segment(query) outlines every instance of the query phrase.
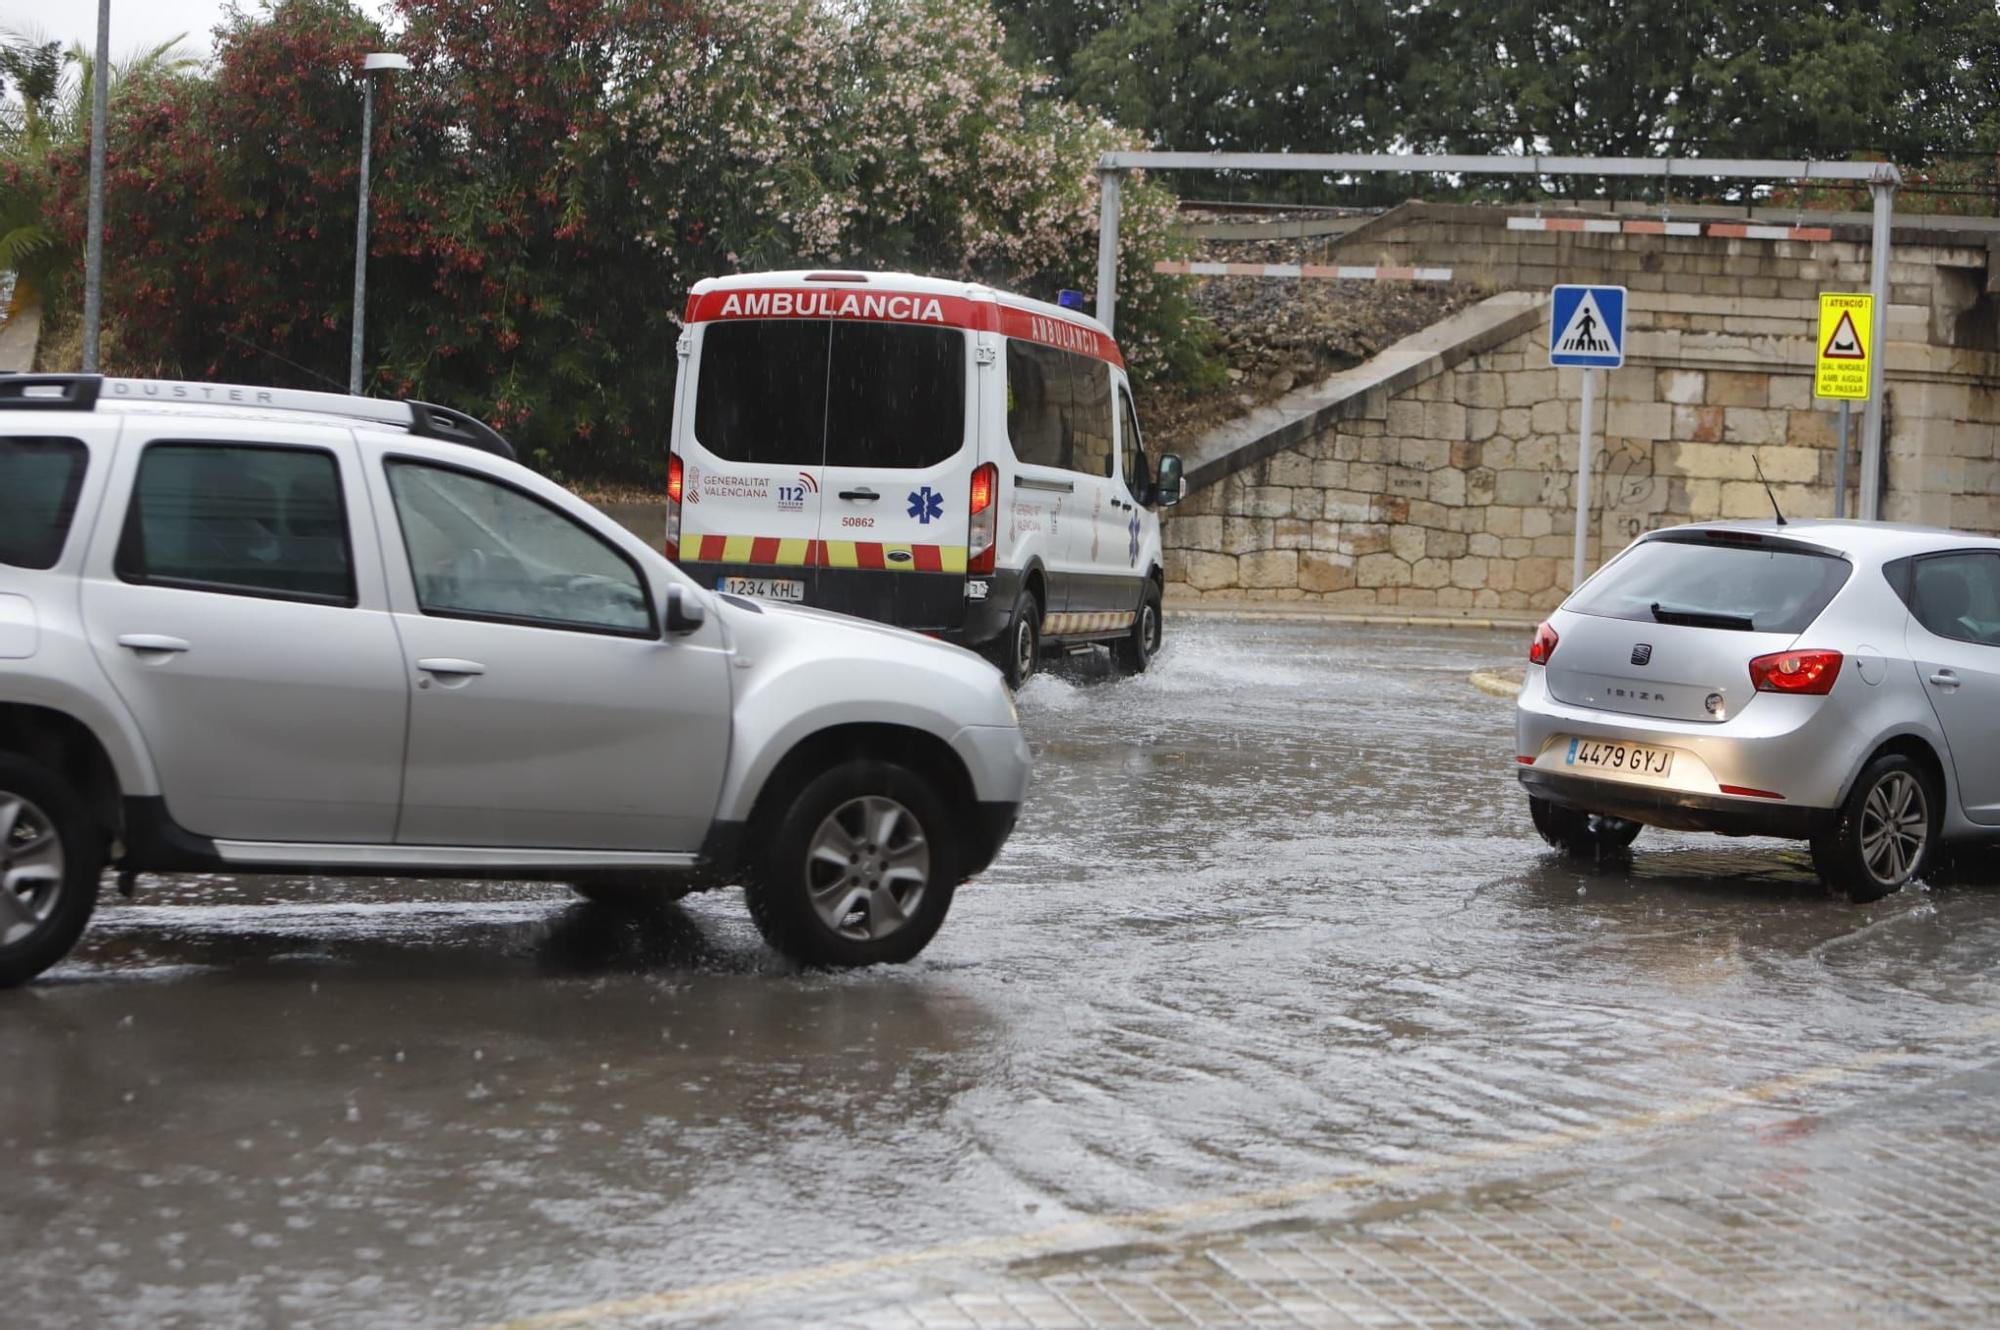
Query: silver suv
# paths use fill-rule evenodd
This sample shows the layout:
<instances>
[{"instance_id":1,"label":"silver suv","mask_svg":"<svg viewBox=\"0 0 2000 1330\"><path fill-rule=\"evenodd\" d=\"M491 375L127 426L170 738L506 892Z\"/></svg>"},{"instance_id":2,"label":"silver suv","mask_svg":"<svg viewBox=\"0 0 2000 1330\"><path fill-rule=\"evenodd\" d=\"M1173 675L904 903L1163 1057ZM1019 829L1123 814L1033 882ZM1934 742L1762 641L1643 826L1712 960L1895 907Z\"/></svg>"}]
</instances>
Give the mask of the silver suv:
<instances>
[{"instance_id":1,"label":"silver suv","mask_svg":"<svg viewBox=\"0 0 2000 1330\"><path fill-rule=\"evenodd\" d=\"M1856 901L1879 898L1927 872L1943 841L2000 836L2000 541L1953 531L1854 522L1756 522L1682 526L1643 536L1587 582L1536 632L1517 716L1516 759L1537 828L1552 845L1586 856L1624 849L1645 826L1806 839L1821 879Z\"/></svg>"},{"instance_id":2,"label":"silver suv","mask_svg":"<svg viewBox=\"0 0 2000 1330\"><path fill-rule=\"evenodd\" d=\"M1029 777L1029 754L1000 674L973 653L863 621L713 595L582 501L517 464L505 440L477 420L430 405L261 388L78 376L0 377L0 984L22 983L66 955L90 917L107 863L128 890L136 872L324 873L568 881L588 897L619 899L740 881L764 937L803 963L846 966L909 959L935 935L959 883L989 864L1011 829Z\"/></svg>"}]
</instances>

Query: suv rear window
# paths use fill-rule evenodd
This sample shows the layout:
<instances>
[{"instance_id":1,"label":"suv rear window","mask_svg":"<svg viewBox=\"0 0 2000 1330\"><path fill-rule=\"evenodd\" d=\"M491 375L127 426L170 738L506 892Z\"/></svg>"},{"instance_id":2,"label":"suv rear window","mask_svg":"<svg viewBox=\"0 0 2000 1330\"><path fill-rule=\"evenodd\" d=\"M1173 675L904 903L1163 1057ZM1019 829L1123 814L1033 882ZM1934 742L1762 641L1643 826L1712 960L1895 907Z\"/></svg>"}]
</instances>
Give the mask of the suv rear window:
<instances>
[{"instance_id":1,"label":"suv rear window","mask_svg":"<svg viewBox=\"0 0 2000 1330\"><path fill-rule=\"evenodd\" d=\"M1773 633L1802 633L1818 616L1849 577L1851 566L1841 558L1792 545L1735 543L1697 537L1650 539L1633 548L1565 607L1578 613L1643 622L1689 623L1698 626Z\"/></svg>"},{"instance_id":2,"label":"suv rear window","mask_svg":"<svg viewBox=\"0 0 2000 1330\"><path fill-rule=\"evenodd\" d=\"M324 450L270 445L172 442L149 444L141 460L114 568L124 581L204 591L346 605L355 604L352 564L338 464L332 455Z\"/></svg>"},{"instance_id":3,"label":"suv rear window","mask_svg":"<svg viewBox=\"0 0 2000 1330\"><path fill-rule=\"evenodd\" d=\"M711 323L704 334L696 390L694 436L704 447L727 461L774 466L867 466L904 469L930 467L955 455L965 442L966 365L963 333L957 330L829 320L746 320Z\"/></svg>"},{"instance_id":4,"label":"suv rear window","mask_svg":"<svg viewBox=\"0 0 2000 1330\"><path fill-rule=\"evenodd\" d=\"M48 437L0 437L0 563L31 569L50 569L59 558L70 527L87 462L87 453L80 440Z\"/></svg>"}]
</instances>

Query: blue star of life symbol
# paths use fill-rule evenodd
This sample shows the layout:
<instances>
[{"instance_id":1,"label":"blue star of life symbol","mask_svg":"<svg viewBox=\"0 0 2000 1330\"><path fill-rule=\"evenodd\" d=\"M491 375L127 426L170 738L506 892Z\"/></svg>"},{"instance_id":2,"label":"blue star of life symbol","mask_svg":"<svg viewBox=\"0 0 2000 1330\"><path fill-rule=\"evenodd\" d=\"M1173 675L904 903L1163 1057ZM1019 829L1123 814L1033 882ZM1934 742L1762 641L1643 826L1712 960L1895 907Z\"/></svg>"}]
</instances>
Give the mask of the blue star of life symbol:
<instances>
[{"instance_id":1,"label":"blue star of life symbol","mask_svg":"<svg viewBox=\"0 0 2000 1330\"><path fill-rule=\"evenodd\" d=\"M927 525L934 520L942 520L944 505L943 495L933 491L928 485L919 490L908 495L908 515L917 518L921 524Z\"/></svg>"},{"instance_id":2,"label":"blue star of life symbol","mask_svg":"<svg viewBox=\"0 0 2000 1330\"><path fill-rule=\"evenodd\" d=\"M1136 511L1130 520L1128 528L1130 539L1128 561L1135 566L1139 555L1141 523Z\"/></svg>"}]
</instances>

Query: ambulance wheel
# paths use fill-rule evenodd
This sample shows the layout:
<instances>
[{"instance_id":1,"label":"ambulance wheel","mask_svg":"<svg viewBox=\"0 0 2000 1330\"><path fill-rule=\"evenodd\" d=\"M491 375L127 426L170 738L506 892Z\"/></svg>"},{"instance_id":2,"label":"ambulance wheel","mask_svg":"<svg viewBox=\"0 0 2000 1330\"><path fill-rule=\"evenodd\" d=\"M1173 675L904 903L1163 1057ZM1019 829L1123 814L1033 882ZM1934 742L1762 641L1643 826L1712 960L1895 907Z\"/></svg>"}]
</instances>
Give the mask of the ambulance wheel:
<instances>
[{"instance_id":1,"label":"ambulance wheel","mask_svg":"<svg viewBox=\"0 0 2000 1330\"><path fill-rule=\"evenodd\" d=\"M1128 674L1144 673L1160 649L1162 638L1161 598L1157 588L1149 584L1130 635L1114 643L1112 649L1115 662L1122 671Z\"/></svg>"},{"instance_id":2,"label":"ambulance wheel","mask_svg":"<svg viewBox=\"0 0 2000 1330\"><path fill-rule=\"evenodd\" d=\"M1017 690L1037 672L1041 649L1041 627L1043 616L1041 603L1033 592L1024 590L1017 599L1006 631L999 643L999 665L1010 688Z\"/></svg>"}]
</instances>

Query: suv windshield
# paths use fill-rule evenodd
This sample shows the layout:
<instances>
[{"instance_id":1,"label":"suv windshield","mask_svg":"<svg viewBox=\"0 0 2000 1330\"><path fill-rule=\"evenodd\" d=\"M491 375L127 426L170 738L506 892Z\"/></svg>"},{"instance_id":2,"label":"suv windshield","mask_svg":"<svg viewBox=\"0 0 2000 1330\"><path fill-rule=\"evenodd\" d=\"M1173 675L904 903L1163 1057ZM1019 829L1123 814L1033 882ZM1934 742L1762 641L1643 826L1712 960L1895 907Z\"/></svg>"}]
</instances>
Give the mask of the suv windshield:
<instances>
[{"instance_id":1,"label":"suv windshield","mask_svg":"<svg viewBox=\"0 0 2000 1330\"><path fill-rule=\"evenodd\" d=\"M1788 545L1734 543L1696 536L1687 538L1654 538L1633 548L1564 607L1572 611L1602 617L1760 632L1797 633L1807 629L1850 576L1850 565L1837 556Z\"/></svg>"},{"instance_id":2,"label":"suv windshield","mask_svg":"<svg viewBox=\"0 0 2000 1330\"><path fill-rule=\"evenodd\" d=\"M706 449L729 461L780 466L865 466L922 469L954 456L965 442L965 335L958 330L846 321L772 319L714 322L704 332L696 390L695 437Z\"/></svg>"}]
</instances>

